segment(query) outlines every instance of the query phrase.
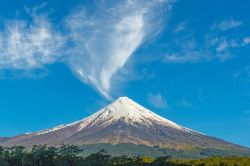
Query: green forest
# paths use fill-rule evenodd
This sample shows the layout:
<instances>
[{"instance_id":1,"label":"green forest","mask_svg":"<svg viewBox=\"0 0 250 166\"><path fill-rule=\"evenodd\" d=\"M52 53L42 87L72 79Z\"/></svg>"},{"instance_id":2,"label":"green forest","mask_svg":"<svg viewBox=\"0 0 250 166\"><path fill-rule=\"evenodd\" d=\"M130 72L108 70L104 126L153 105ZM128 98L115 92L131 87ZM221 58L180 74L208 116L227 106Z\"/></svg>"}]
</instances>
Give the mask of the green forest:
<instances>
[{"instance_id":1,"label":"green forest","mask_svg":"<svg viewBox=\"0 0 250 166\"><path fill-rule=\"evenodd\" d=\"M48 147L44 145L40 145L38 146L34 146L30 149L26 149L22 146L4 147L0 147L0 166L250 166L250 157L239 157L235 156L225 157L220 157L216 156L202 159L178 159L167 156L155 158L144 156L139 156L135 157L129 156L117 156L115 157L107 154L106 150L102 150L98 152L85 157L81 155L81 150L78 146L70 145L63 145L59 147Z\"/></svg>"}]
</instances>

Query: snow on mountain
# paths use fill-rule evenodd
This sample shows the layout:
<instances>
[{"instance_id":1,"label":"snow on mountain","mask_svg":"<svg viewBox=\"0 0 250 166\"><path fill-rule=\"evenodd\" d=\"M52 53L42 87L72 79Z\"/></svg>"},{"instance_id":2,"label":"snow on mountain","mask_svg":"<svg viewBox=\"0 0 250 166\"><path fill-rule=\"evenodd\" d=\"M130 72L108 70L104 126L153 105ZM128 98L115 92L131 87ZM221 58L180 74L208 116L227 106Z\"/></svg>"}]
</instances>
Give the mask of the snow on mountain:
<instances>
[{"instance_id":1,"label":"snow on mountain","mask_svg":"<svg viewBox=\"0 0 250 166\"><path fill-rule=\"evenodd\" d=\"M83 120L81 124L80 130L84 128L87 124L92 123L92 126L93 125L98 122L102 122L106 125L117 122L117 121L121 119L125 121L127 123L133 124L138 123L146 125L149 127L152 126L152 122L158 123L163 125L167 125L180 130L191 131L191 130L178 125L173 122L162 117L154 113L140 105L135 102L127 97L121 97L109 105L99 111L93 115Z\"/></svg>"},{"instance_id":2,"label":"snow on mountain","mask_svg":"<svg viewBox=\"0 0 250 166\"><path fill-rule=\"evenodd\" d=\"M104 126L115 123L120 120L122 120L126 123L133 125L139 124L149 126L147 127L153 126L153 122L159 124L164 125L180 130L187 132L196 132L189 129L181 126L156 114L140 105L135 102L127 97L119 97L119 98L109 105L100 110L94 114L80 121L75 122L71 124L65 125L61 125L54 128L49 129L40 131L33 134L39 135L44 134L58 130L66 127L71 126L78 124L79 126L79 131L83 129L88 125L92 126L98 123L103 125Z\"/></svg>"}]
</instances>

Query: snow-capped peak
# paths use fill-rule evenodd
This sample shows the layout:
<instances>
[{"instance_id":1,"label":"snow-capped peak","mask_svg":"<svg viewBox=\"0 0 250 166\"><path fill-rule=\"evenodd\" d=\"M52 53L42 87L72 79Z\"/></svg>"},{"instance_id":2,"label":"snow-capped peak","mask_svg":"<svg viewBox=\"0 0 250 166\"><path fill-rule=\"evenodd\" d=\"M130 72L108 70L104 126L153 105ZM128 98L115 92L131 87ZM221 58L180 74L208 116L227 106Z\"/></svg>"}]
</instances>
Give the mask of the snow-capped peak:
<instances>
[{"instance_id":1,"label":"snow-capped peak","mask_svg":"<svg viewBox=\"0 0 250 166\"><path fill-rule=\"evenodd\" d=\"M107 106L103 108L94 114L82 120L66 125L61 125L50 129L37 132L34 134L39 135L49 133L55 131L71 126L78 126L79 131L83 129L88 126L100 125L104 127L117 122L117 121L121 120L128 124L137 126L136 125L138 124L145 125L149 127L153 127L153 123L170 127L188 132L189 132L193 131L189 129L181 126L156 114L138 104L129 98L127 97L119 97L119 98Z\"/></svg>"},{"instance_id":2,"label":"snow-capped peak","mask_svg":"<svg viewBox=\"0 0 250 166\"><path fill-rule=\"evenodd\" d=\"M119 98L109 105L101 110L102 112L102 117L104 118L116 120L123 118L126 120L130 120L136 122L140 122L142 117L144 116L147 117L151 117L150 112L149 112L143 107L127 97L119 97Z\"/></svg>"},{"instance_id":3,"label":"snow-capped peak","mask_svg":"<svg viewBox=\"0 0 250 166\"><path fill-rule=\"evenodd\" d=\"M174 128L187 131L191 131L191 130L178 125L173 122L162 117L154 113L140 105L135 102L129 98L127 97L119 97L119 98L110 104L91 116L82 120L82 122L80 126L80 130L84 128L89 125L94 125L98 123L104 125L109 125L109 124L117 122L118 120L122 120L133 125L133 124L138 123L149 126L152 126L153 123L157 123L157 124L169 126Z\"/></svg>"}]
</instances>

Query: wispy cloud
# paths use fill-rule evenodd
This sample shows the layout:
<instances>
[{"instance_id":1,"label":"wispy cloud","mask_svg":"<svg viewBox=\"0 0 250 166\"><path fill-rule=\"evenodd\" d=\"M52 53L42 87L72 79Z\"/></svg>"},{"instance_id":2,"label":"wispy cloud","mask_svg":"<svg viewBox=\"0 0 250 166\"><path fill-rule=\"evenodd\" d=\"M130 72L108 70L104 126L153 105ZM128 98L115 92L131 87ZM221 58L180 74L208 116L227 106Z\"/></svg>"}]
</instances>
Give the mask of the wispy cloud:
<instances>
[{"instance_id":1,"label":"wispy cloud","mask_svg":"<svg viewBox=\"0 0 250 166\"><path fill-rule=\"evenodd\" d=\"M109 6L106 2L101 6L105 6L98 9L98 12L89 14L86 10L82 9L76 11L71 15L67 19L71 40L73 44L73 48L67 54L75 56L69 56L69 65L75 72L82 81L93 84L101 93L109 98L109 94L111 85L111 79L116 72L123 67L123 66L139 46L150 36L157 32L161 26L164 17L160 11L161 7L167 4L170 1L164 1L154 0L152 1L122 1L122 3L118 2ZM156 17L158 21L155 22Z\"/></svg>"},{"instance_id":2,"label":"wispy cloud","mask_svg":"<svg viewBox=\"0 0 250 166\"><path fill-rule=\"evenodd\" d=\"M188 63L193 63L208 62L212 60L218 60L224 62L222 61L228 60L234 57L232 53L232 51L246 46L248 41L248 38L246 37L242 39L236 38L232 38L224 36L216 36L216 35L212 33L208 33L207 35L201 37L197 43L198 39L194 39L194 34L188 34L188 38L184 40L175 44L175 48L176 47L180 48L177 51L168 53L164 56L164 60L162 60L166 63L177 63L181 64Z\"/></svg>"},{"instance_id":3,"label":"wispy cloud","mask_svg":"<svg viewBox=\"0 0 250 166\"><path fill-rule=\"evenodd\" d=\"M244 44L250 44L250 37L245 37L243 40Z\"/></svg>"},{"instance_id":4,"label":"wispy cloud","mask_svg":"<svg viewBox=\"0 0 250 166\"><path fill-rule=\"evenodd\" d=\"M224 61L231 58L231 56L228 52L224 52L221 50L226 49L227 46L225 46L225 48L217 48L219 49L215 51L214 52L212 47L211 49L211 45L209 45L203 48L195 47L191 49L190 48L189 46L184 43L182 49L179 50L179 52L165 55L164 60L162 60L166 63L176 63L181 64L190 63L194 63L207 62L216 59L222 61ZM187 42L189 42L188 40ZM218 47L220 47L219 45Z\"/></svg>"},{"instance_id":5,"label":"wispy cloud","mask_svg":"<svg viewBox=\"0 0 250 166\"><path fill-rule=\"evenodd\" d=\"M179 64L188 63L198 63L198 62L206 60L209 57L205 56L202 56L202 53L200 52L193 51L195 52L188 52L184 54L176 54L166 55L164 61L167 63L181 63Z\"/></svg>"},{"instance_id":6,"label":"wispy cloud","mask_svg":"<svg viewBox=\"0 0 250 166\"><path fill-rule=\"evenodd\" d=\"M174 32L180 32L185 30L186 28L186 22L182 22L178 24L174 30Z\"/></svg>"},{"instance_id":7,"label":"wispy cloud","mask_svg":"<svg viewBox=\"0 0 250 166\"><path fill-rule=\"evenodd\" d=\"M179 103L180 106L188 109L193 109L191 110L197 109L197 106L196 106L188 100L186 98L182 98L180 102Z\"/></svg>"},{"instance_id":8,"label":"wispy cloud","mask_svg":"<svg viewBox=\"0 0 250 166\"><path fill-rule=\"evenodd\" d=\"M221 52L228 48L228 42L226 41L224 41L220 43L219 44L216 48L217 53L218 52Z\"/></svg>"},{"instance_id":9,"label":"wispy cloud","mask_svg":"<svg viewBox=\"0 0 250 166\"><path fill-rule=\"evenodd\" d=\"M147 94L147 99L149 103L153 106L157 108L168 108L167 100L163 97L161 93L156 93L154 94L150 92Z\"/></svg>"},{"instance_id":10,"label":"wispy cloud","mask_svg":"<svg viewBox=\"0 0 250 166\"><path fill-rule=\"evenodd\" d=\"M198 48L196 40L194 38L188 39L187 39L176 44L176 45L181 48L177 51L179 52L170 53L165 55L164 60L165 63L178 63L182 64L187 63L197 63L203 61L208 61L206 60L210 59L209 52L202 50Z\"/></svg>"},{"instance_id":11,"label":"wispy cloud","mask_svg":"<svg viewBox=\"0 0 250 166\"><path fill-rule=\"evenodd\" d=\"M233 78L234 78L236 82L241 83L250 83L250 65L248 66L246 66L240 69L233 74Z\"/></svg>"},{"instance_id":12,"label":"wispy cloud","mask_svg":"<svg viewBox=\"0 0 250 166\"><path fill-rule=\"evenodd\" d=\"M219 41L217 46L216 49L217 52L222 52L229 49L230 48L235 48L243 46L241 44L241 43L234 40L229 40L221 39L223 40Z\"/></svg>"},{"instance_id":13,"label":"wispy cloud","mask_svg":"<svg viewBox=\"0 0 250 166\"><path fill-rule=\"evenodd\" d=\"M218 23L214 23L211 27L213 29L218 29L222 31L225 31L230 29L235 28L241 25L242 25L243 22L238 20L235 20L231 18L230 19L224 20Z\"/></svg>"},{"instance_id":14,"label":"wispy cloud","mask_svg":"<svg viewBox=\"0 0 250 166\"><path fill-rule=\"evenodd\" d=\"M59 50L63 43L63 38L56 32L53 29L47 18L42 16L34 16L32 22L30 23L20 20L16 20L6 21L5 27L4 31L0 33L0 69L15 69L28 70L33 69L40 68L47 64L53 63L53 62L58 60L59 56Z\"/></svg>"},{"instance_id":15,"label":"wispy cloud","mask_svg":"<svg viewBox=\"0 0 250 166\"><path fill-rule=\"evenodd\" d=\"M75 73L78 78L84 82L92 85L105 97L110 98L111 84L111 80L120 68L121 69L128 60L142 43L159 33L163 25L168 12L171 8L173 0L157 0L135 1L128 0L116 1L105 1L96 1L93 11L89 11L82 6L64 18L64 22L61 26L60 30L54 28L47 17L43 16L35 16L36 9L34 10L25 8L27 12L31 12L33 17L33 21L17 20L7 21L4 29L0 34L0 69L6 69L31 70L44 67L45 65L60 61L66 63Z\"/></svg>"}]
</instances>

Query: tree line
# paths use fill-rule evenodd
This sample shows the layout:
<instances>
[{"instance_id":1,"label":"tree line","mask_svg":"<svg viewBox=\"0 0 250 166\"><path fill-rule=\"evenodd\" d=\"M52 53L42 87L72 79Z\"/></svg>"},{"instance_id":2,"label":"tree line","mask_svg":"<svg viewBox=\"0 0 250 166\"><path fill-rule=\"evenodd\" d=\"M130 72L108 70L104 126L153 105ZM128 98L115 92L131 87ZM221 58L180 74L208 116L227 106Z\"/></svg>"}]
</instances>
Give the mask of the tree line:
<instances>
[{"instance_id":1,"label":"tree line","mask_svg":"<svg viewBox=\"0 0 250 166\"><path fill-rule=\"evenodd\" d=\"M204 159L176 159L170 157L172 156L167 156L156 158L137 156L139 157L117 156L111 156L104 150L92 154L86 157L80 155L82 151L78 146L70 145L63 145L58 147L54 147L43 145L38 145L33 147L30 149L26 149L22 146L4 147L0 147L0 166L117 166L180 166L232 166L250 166L250 158L246 157L239 157L235 156L227 157L211 157Z\"/></svg>"}]
</instances>

